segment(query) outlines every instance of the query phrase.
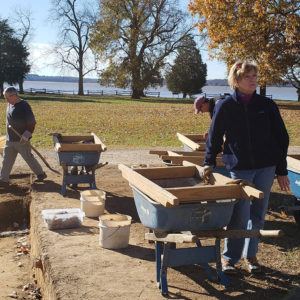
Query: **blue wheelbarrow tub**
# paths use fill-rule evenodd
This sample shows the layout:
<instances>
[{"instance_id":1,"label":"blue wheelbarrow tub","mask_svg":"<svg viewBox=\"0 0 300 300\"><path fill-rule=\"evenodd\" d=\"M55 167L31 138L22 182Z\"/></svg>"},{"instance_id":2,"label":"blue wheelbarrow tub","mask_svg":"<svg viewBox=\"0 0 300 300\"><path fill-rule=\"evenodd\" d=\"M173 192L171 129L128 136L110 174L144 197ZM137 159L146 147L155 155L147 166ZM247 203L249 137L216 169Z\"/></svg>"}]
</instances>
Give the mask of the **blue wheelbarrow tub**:
<instances>
[{"instance_id":1,"label":"blue wheelbarrow tub","mask_svg":"<svg viewBox=\"0 0 300 300\"><path fill-rule=\"evenodd\" d=\"M290 187L292 192L297 199L300 199L300 172L296 172L296 170L294 170L288 169L288 177L290 181Z\"/></svg>"},{"instance_id":2,"label":"blue wheelbarrow tub","mask_svg":"<svg viewBox=\"0 0 300 300\"><path fill-rule=\"evenodd\" d=\"M151 199L131 184L135 203L138 214L142 224L147 227L156 231L169 232L206 230L219 229L225 226L229 223L232 213L234 204L239 200L233 199L217 200L214 202L205 202L189 204L183 204L168 208L157 202Z\"/></svg>"},{"instance_id":3,"label":"blue wheelbarrow tub","mask_svg":"<svg viewBox=\"0 0 300 300\"><path fill-rule=\"evenodd\" d=\"M67 166L89 166L96 165L99 161L101 153L102 152L79 152L75 151L77 152L57 152L58 158L60 165L64 164Z\"/></svg>"}]
</instances>

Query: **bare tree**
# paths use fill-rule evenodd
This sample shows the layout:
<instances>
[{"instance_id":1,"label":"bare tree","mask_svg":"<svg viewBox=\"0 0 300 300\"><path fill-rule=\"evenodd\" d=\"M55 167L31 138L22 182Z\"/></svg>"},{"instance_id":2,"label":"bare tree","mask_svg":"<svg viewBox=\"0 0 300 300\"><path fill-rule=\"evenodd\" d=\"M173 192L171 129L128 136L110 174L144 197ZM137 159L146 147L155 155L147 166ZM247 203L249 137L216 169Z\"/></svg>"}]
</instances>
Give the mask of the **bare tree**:
<instances>
[{"instance_id":1,"label":"bare tree","mask_svg":"<svg viewBox=\"0 0 300 300\"><path fill-rule=\"evenodd\" d=\"M89 35L90 29L96 20L97 10L98 6L95 1L77 0L52 0L51 18L57 23L59 24L59 38L57 46L54 48L54 52L62 69L65 67L78 72L78 95L84 95L83 80L84 76L91 72L97 70L96 65L97 63L96 58L89 49L88 45L89 43Z\"/></svg>"},{"instance_id":2,"label":"bare tree","mask_svg":"<svg viewBox=\"0 0 300 300\"><path fill-rule=\"evenodd\" d=\"M96 53L108 62L108 66L105 70L99 71L100 75L100 82L107 85L112 84L119 87L123 87L131 86L132 92L132 98L139 98L144 95L144 90L150 86L162 85L163 81L161 72L168 62L168 58L178 49L183 38L192 31L192 27L188 20L188 15L179 9L178 0L128 0L124 1L114 0L101 0L101 11L98 22L93 28L91 39L91 46Z\"/></svg>"}]
</instances>

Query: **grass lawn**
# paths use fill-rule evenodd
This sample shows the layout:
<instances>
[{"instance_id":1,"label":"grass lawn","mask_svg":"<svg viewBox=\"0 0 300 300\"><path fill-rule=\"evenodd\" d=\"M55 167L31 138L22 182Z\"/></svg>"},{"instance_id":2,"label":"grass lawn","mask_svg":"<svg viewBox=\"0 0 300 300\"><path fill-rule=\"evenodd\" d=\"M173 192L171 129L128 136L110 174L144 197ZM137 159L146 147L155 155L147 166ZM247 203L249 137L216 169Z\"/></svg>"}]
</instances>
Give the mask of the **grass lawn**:
<instances>
[{"instance_id":1,"label":"grass lawn","mask_svg":"<svg viewBox=\"0 0 300 300\"><path fill-rule=\"evenodd\" d=\"M52 147L52 138L47 133L56 132L66 135L88 135L93 132L109 147L140 147L171 146L182 146L176 136L176 132L187 134L199 134L209 130L210 118L208 114L194 115L193 100L185 100L177 98L145 98L138 100L133 100L125 96L94 96L62 95L32 95L26 94L21 97L29 102L35 114L37 123L32 143L35 147L48 148ZM300 109L291 109L299 102L279 101L285 108L280 110L290 136L290 145L300 145ZM0 135L5 135L5 116L6 106L5 99L0 100Z\"/></svg>"}]
</instances>

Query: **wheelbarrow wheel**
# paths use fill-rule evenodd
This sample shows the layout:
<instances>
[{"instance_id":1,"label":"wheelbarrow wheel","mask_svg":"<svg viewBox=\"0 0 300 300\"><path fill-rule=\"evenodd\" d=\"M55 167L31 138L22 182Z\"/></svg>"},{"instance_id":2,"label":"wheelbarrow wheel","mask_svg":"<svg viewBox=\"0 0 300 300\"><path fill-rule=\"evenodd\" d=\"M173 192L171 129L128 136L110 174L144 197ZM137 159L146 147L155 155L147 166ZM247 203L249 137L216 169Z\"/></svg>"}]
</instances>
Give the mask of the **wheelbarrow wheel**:
<instances>
[{"instance_id":1,"label":"wheelbarrow wheel","mask_svg":"<svg viewBox=\"0 0 300 300\"><path fill-rule=\"evenodd\" d=\"M294 216L296 223L300 225L300 210L295 210L294 212ZM300 206L300 199L295 198L295 203L294 201L295 206Z\"/></svg>"}]
</instances>

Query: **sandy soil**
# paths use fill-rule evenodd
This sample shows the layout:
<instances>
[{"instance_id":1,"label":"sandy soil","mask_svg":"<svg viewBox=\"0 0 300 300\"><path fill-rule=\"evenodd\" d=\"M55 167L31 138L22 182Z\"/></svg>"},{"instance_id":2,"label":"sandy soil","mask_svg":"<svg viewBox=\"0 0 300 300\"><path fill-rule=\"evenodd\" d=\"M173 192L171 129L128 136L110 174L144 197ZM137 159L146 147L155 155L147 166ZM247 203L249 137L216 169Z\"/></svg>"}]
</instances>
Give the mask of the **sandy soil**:
<instances>
[{"instance_id":1,"label":"sandy soil","mask_svg":"<svg viewBox=\"0 0 300 300\"><path fill-rule=\"evenodd\" d=\"M27 260L28 266L32 266L32 261L39 261L33 271L44 293L44 299L153 299L163 299L155 282L155 264L154 245L144 239L144 234L149 231L141 224L137 214L131 191L127 181L123 179L117 167L117 163L161 165L159 158L148 154L148 150L117 149L105 152L101 155L100 162L109 161L108 165L95 171L97 187L107 193L106 212L126 214L132 216L133 220L130 231L129 247L121 250L110 250L99 247L99 221L95 218L84 218L82 228L54 231L48 230L41 217L41 210L51 208L80 207L80 192L88 187L80 185L78 191L68 188L66 198L61 195L61 177L46 169L48 177L45 183L33 183L31 197L31 261ZM264 266L264 274L255 276L249 274L245 269L245 265L241 262L239 276L229 278L232 287L226 288L217 282L210 282L201 266L185 266L168 269L169 299L248 299L252 298L265 299L282 299L296 286L300 279L299 272L300 267L299 230L292 216L282 217L275 208L284 201L285 204L291 203L291 195L278 194L278 188L274 185L270 207L266 220L266 229L283 229L287 234L284 238L262 240L258 257ZM22 268L16 267L16 262L10 267L0 259L0 285L8 284L2 299L16 289L18 293L27 281L20 272ZM14 254L11 249L18 238L1 238L1 251L7 254L5 260L14 259ZM42 151L52 168L60 169L54 151ZM28 172L28 167L18 159L13 172ZM204 240L203 245L213 244L213 240Z\"/></svg>"}]
</instances>

